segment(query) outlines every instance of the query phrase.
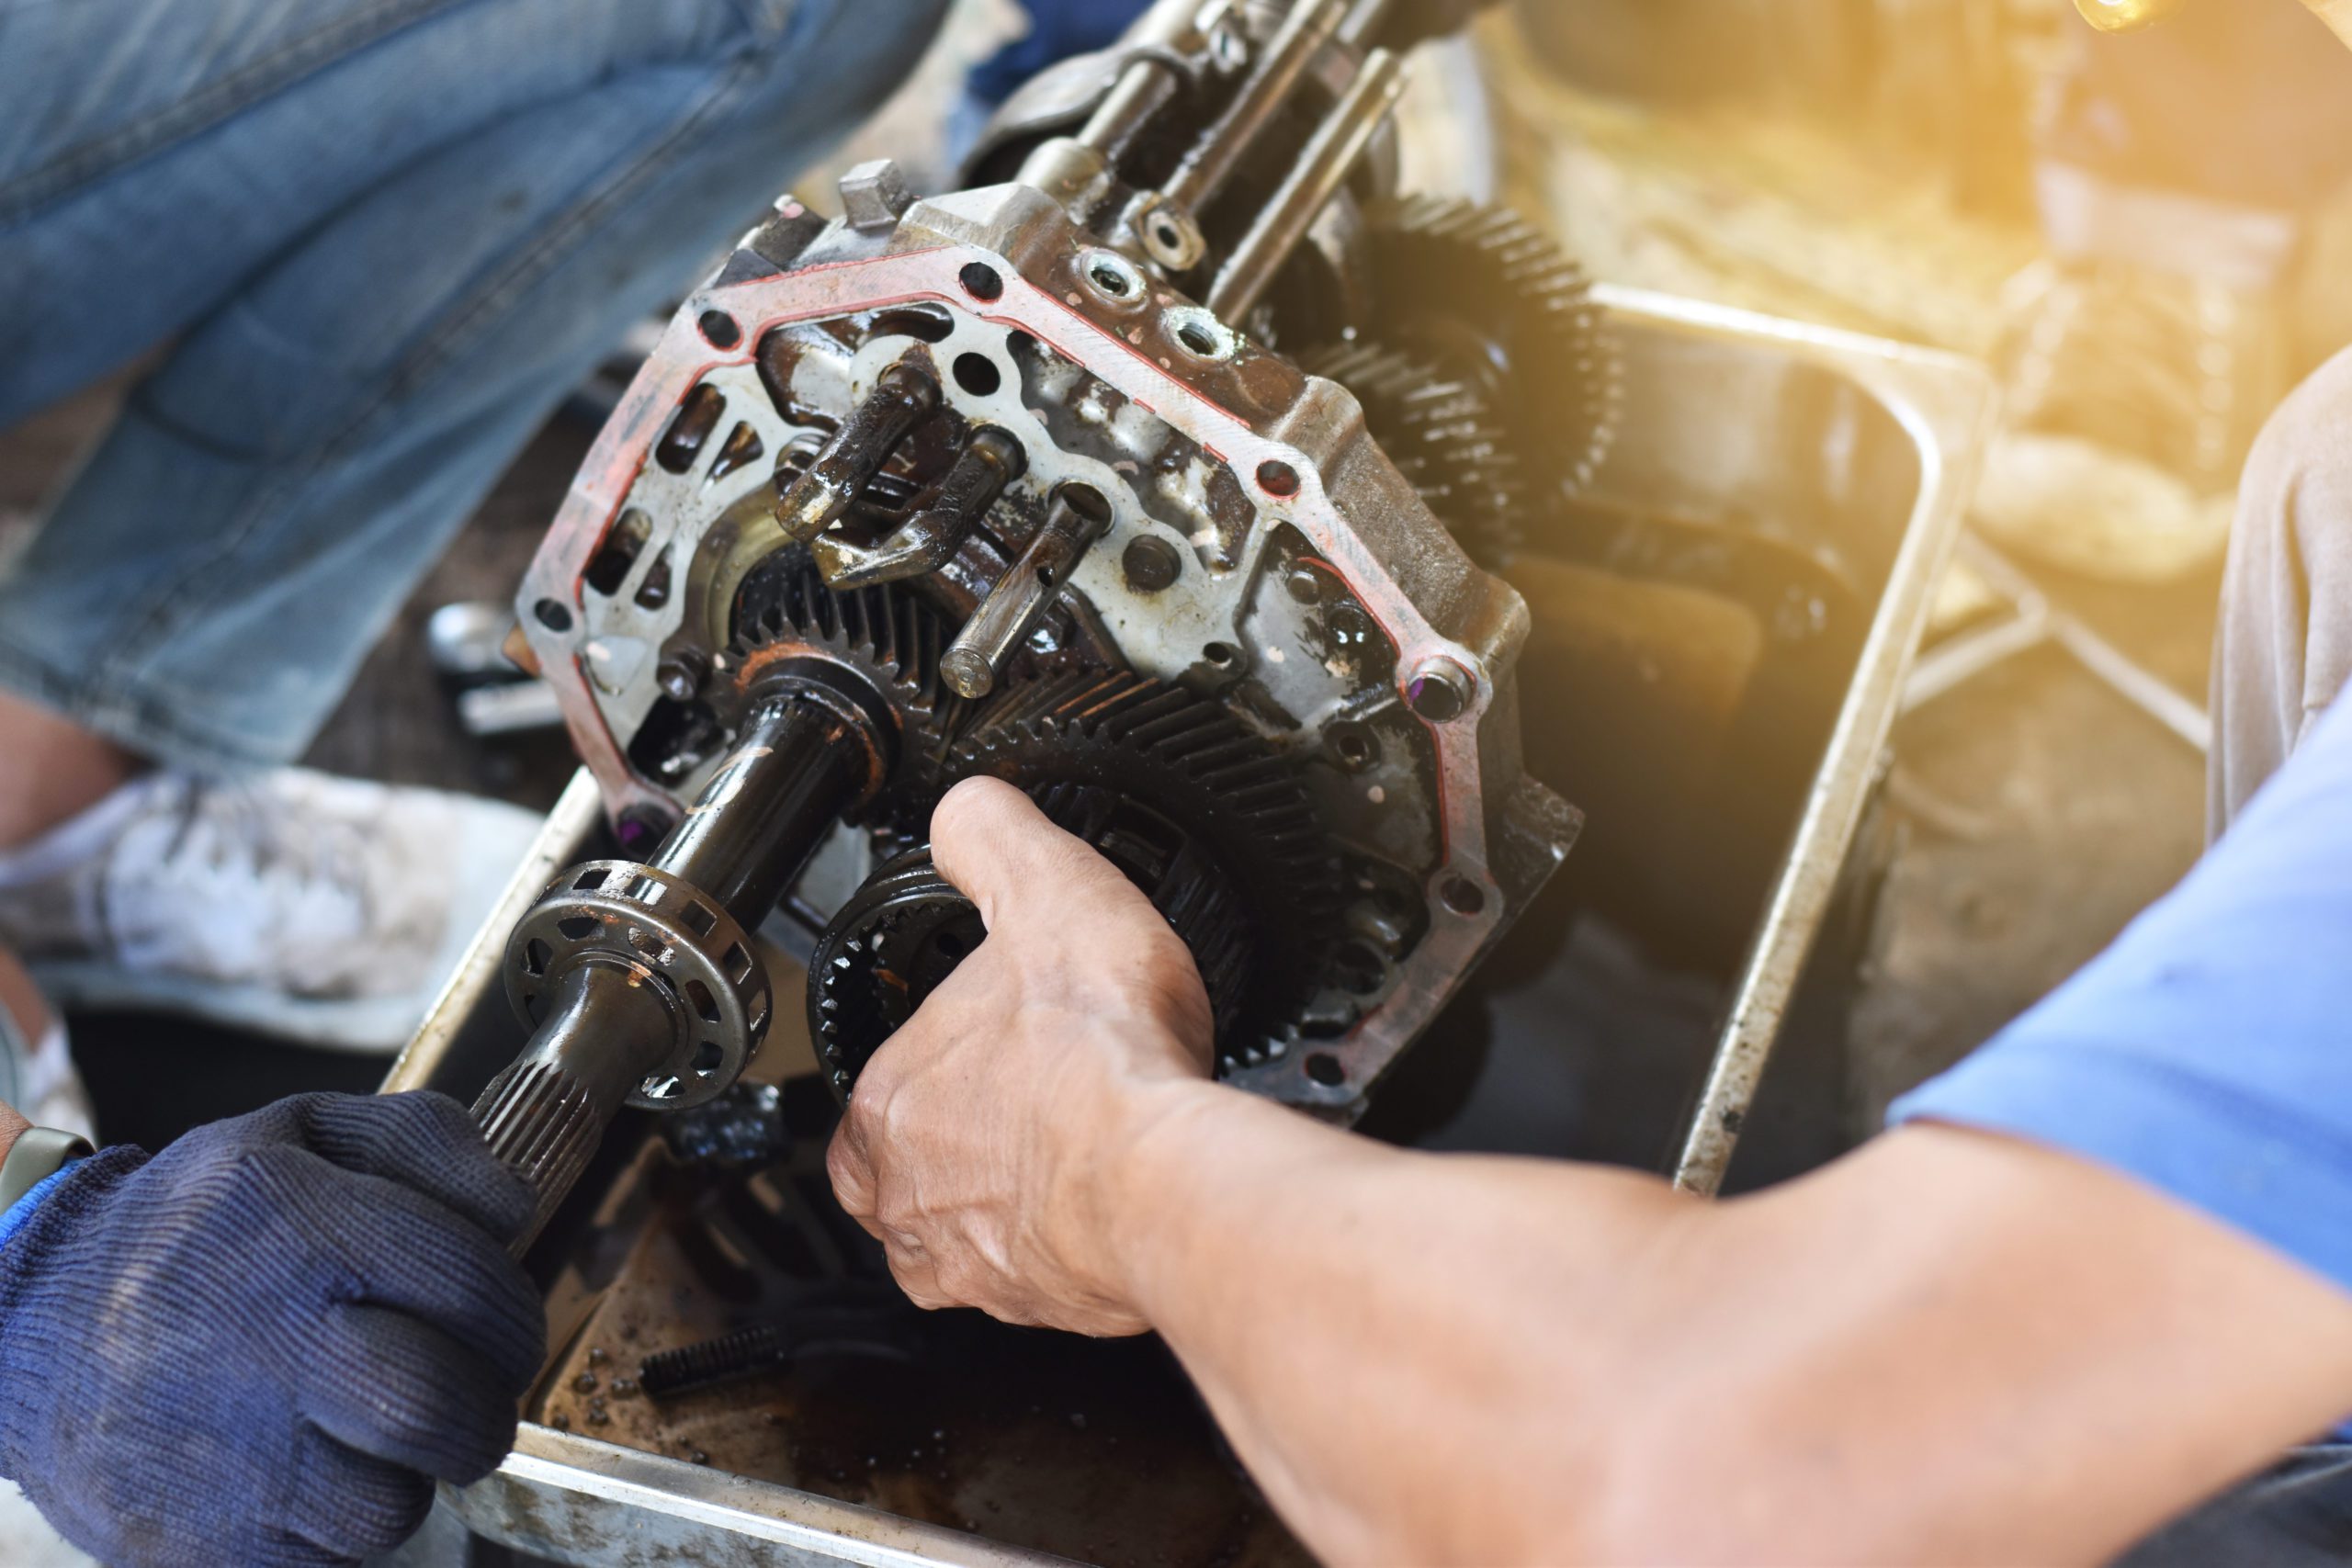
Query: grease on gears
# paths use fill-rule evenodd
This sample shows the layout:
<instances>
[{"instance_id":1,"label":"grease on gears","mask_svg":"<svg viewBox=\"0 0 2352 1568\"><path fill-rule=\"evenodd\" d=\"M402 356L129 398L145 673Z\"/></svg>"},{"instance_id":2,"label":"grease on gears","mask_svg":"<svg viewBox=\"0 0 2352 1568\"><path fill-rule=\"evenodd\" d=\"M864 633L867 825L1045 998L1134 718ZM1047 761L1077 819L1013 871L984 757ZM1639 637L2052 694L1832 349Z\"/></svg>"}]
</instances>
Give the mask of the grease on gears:
<instances>
[{"instance_id":1,"label":"grease on gears","mask_svg":"<svg viewBox=\"0 0 2352 1568\"><path fill-rule=\"evenodd\" d=\"M842 909L821 938L810 964L809 1029L829 1084L844 1099L875 1053L987 938L978 910L939 873L927 846L904 853L878 871ZM1221 1043L1229 1040L1239 1018L1250 968L1250 946L1243 908L1230 880L1180 825L1148 805L1104 787L1060 784L1035 792L1046 816L1101 852L1145 894L1185 942L1203 976Z\"/></svg>"}]
</instances>

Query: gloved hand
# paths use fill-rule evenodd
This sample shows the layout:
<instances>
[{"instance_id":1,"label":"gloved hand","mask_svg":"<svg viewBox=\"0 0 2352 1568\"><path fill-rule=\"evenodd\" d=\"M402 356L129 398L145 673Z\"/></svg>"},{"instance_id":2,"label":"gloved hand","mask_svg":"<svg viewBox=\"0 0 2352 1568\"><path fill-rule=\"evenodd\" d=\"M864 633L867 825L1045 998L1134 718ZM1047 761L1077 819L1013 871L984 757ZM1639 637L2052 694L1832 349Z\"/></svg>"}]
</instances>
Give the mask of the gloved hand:
<instances>
[{"instance_id":1,"label":"gloved hand","mask_svg":"<svg viewBox=\"0 0 2352 1568\"><path fill-rule=\"evenodd\" d=\"M0 1250L0 1467L69 1540L118 1567L345 1564L404 1541L430 1508L433 1476L465 1483L491 1471L513 1445L517 1403L542 1360L545 1319L537 1296L503 1248L533 1213L528 1188L492 1158L467 1111L442 1095L302 1096L191 1133L155 1156L115 1147L68 1168Z\"/></svg>"}]
</instances>

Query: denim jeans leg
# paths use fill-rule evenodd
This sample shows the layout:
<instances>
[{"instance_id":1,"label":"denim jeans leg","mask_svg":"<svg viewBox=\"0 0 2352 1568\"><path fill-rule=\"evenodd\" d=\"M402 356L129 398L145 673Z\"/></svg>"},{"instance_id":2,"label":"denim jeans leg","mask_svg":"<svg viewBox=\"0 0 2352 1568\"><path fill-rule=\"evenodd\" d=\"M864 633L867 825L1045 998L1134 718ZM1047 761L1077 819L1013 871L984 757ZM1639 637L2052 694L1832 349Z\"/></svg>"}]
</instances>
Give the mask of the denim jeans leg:
<instances>
[{"instance_id":1,"label":"denim jeans leg","mask_svg":"<svg viewBox=\"0 0 2352 1568\"><path fill-rule=\"evenodd\" d=\"M229 170L183 147L112 170L76 197L0 231L0 258L95 223L85 207L132 198L148 213L175 206L141 184L176 181L198 209L254 164L297 167L263 192L304 184L310 162L402 136L419 104L460 103L476 118L388 169L374 168L320 220L295 231L187 329L0 581L0 678L139 750L202 766L265 765L298 756L398 605L522 444L632 321L684 288L813 152L854 124L913 64L944 0L893 6L883 27L845 0L442 0L417 24L194 134L237 144ZM571 77L520 60L543 45L588 67ZM96 253L87 307L104 303L115 255ZM476 92L476 74L515 72L532 91ZM209 236L165 227L154 249L202 251ZM254 116L276 118L271 137L238 136ZM300 137L324 126L339 139L331 152Z\"/></svg>"}]
</instances>

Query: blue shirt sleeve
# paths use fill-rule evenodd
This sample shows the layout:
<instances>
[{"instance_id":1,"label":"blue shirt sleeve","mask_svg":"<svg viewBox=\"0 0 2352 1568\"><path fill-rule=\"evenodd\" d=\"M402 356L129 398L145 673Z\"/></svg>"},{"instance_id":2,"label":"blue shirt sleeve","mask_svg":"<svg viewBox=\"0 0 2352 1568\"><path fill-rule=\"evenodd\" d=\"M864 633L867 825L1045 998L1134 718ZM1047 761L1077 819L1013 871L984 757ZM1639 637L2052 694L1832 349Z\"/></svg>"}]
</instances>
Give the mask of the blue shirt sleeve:
<instances>
[{"instance_id":1,"label":"blue shirt sleeve","mask_svg":"<svg viewBox=\"0 0 2352 1568\"><path fill-rule=\"evenodd\" d=\"M2014 1134L2102 1162L2216 1217L2352 1290L2352 700L2338 705L2183 885L2140 918L2105 954L1964 1063L1894 1105L1892 1123L1935 1120Z\"/></svg>"}]
</instances>

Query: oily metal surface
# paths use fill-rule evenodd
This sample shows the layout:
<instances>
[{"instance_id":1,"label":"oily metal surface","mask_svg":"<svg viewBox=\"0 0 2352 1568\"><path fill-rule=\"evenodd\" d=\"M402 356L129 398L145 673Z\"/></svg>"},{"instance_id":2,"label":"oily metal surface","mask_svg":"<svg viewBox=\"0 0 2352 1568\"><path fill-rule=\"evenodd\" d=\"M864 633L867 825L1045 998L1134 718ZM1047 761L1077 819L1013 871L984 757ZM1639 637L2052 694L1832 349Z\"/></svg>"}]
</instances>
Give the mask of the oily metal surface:
<instances>
[{"instance_id":1,"label":"oily metal surface","mask_svg":"<svg viewBox=\"0 0 2352 1568\"><path fill-rule=\"evenodd\" d=\"M911 1348L908 1360L853 1353L813 1356L798 1365L653 1400L636 1382L643 1358L775 1318L795 1293L876 1267L821 1189L821 1145L798 1150L797 1178L713 1179L651 1161L644 1169L654 1196L642 1232L580 1331L553 1363L529 1417L551 1427L1019 1547L1118 1568L1310 1562L1232 1459L1170 1354L1155 1340L1099 1341L999 1325L972 1313L918 1314L900 1303L876 1308L877 1335Z\"/></svg>"}]
</instances>

